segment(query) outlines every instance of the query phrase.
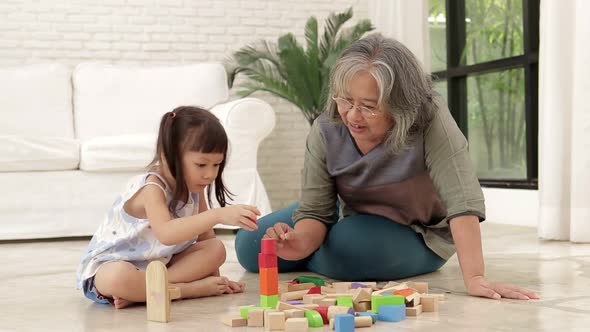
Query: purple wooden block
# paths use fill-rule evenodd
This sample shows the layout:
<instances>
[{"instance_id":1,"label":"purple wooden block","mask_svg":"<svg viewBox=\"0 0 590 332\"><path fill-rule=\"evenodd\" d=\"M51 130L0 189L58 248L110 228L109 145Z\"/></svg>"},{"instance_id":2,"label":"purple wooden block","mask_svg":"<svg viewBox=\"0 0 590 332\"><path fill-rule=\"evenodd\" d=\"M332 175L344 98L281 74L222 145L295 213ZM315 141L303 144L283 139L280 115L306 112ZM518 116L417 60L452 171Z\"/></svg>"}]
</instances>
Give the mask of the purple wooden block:
<instances>
[{"instance_id":1,"label":"purple wooden block","mask_svg":"<svg viewBox=\"0 0 590 332\"><path fill-rule=\"evenodd\" d=\"M304 302L299 300L293 300L289 301L286 301L287 304L296 305L300 305L304 304Z\"/></svg>"},{"instance_id":2,"label":"purple wooden block","mask_svg":"<svg viewBox=\"0 0 590 332\"><path fill-rule=\"evenodd\" d=\"M368 288L368 286L364 285L365 284L353 282L351 285L351 289L364 288Z\"/></svg>"}]
</instances>

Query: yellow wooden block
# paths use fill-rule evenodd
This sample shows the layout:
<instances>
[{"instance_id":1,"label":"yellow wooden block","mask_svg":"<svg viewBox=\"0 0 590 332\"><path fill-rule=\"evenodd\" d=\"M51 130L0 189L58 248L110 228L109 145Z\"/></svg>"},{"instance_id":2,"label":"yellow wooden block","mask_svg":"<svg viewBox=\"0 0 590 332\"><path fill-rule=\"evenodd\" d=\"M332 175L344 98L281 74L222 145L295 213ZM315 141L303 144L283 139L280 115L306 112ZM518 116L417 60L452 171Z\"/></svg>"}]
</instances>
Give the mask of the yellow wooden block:
<instances>
[{"instance_id":1,"label":"yellow wooden block","mask_svg":"<svg viewBox=\"0 0 590 332\"><path fill-rule=\"evenodd\" d=\"M431 296L427 294L423 294L425 295L421 295L421 303L423 311L424 312L437 312L438 310L438 304L439 298L435 296Z\"/></svg>"},{"instance_id":2,"label":"yellow wooden block","mask_svg":"<svg viewBox=\"0 0 590 332\"><path fill-rule=\"evenodd\" d=\"M168 290L168 275L166 267L161 261L153 261L148 266L146 272L146 296L147 318L149 321L164 322L170 321L170 294Z\"/></svg>"},{"instance_id":3,"label":"yellow wooden block","mask_svg":"<svg viewBox=\"0 0 590 332\"><path fill-rule=\"evenodd\" d=\"M285 316L286 319L293 318L304 318L305 311L302 309L286 309L288 310L284 310Z\"/></svg>"},{"instance_id":4,"label":"yellow wooden block","mask_svg":"<svg viewBox=\"0 0 590 332\"><path fill-rule=\"evenodd\" d=\"M285 314L282 312L272 312L267 315L268 318L268 322L265 322L265 327L269 330L273 331L274 330L284 330L285 328Z\"/></svg>"},{"instance_id":5,"label":"yellow wooden block","mask_svg":"<svg viewBox=\"0 0 590 332\"><path fill-rule=\"evenodd\" d=\"M308 331L308 322L307 318L288 318L285 323L285 331L290 332L303 332Z\"/></svg>"},{"instance_id":6,"label":"yellow wooden block","mask_svg":"<svg viewBox=\"0 0 590 332\"><path fill-rule=\"evenodd\" d=\"M248 320L238 315L225 315L222 320L223 324L224 324L231 327L242 327L247 326L248 322Z\"/></svg>"},{"instance_id":7,"label":"yellow wooden block","mask_svg":"<svg viewBox=\"0 0 590 332\"><path fill-rule=\"evenodd\" d=\"M262 309L256 309L254 310L249 310L248 313L247 326L250 327L263 327L264 325L264 310Z\"/></svg>"}]
</instances>

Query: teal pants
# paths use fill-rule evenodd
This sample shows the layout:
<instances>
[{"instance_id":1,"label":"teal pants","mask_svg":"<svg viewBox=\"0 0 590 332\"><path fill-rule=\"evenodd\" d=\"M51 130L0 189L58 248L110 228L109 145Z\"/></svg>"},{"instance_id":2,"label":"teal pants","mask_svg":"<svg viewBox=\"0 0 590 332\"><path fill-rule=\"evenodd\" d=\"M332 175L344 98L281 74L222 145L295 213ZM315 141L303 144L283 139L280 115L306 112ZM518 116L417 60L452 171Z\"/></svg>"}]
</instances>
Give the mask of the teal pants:
<instances>
[{"instance_id":1,"label":"teal pants","mask_svg":"<svg viewBox=\"0 0 590 332\"><path fill-rule=\"evenodd\" d=\"M308 257L298 261L288 261L279 258L278 266L279 272L310 271L338 280L376 281L395 280L435 271L441 267L446 261L430 250L426 245L421 235L415 232L409 227L392 221L384 217L373 215L360 214L347 217L329 226L328 232L324 241L320 248ZM260 240L264 236L266 229L278 222L284 222L293 227L292 214L298 204L296 203L284 209L272 213L258 220L258 230L252 231L240 230L237 234L235 241L235 247L239 263L247 270L251 272L258 272L257 256L260 251Z\"/></svg>"}]
</instances>

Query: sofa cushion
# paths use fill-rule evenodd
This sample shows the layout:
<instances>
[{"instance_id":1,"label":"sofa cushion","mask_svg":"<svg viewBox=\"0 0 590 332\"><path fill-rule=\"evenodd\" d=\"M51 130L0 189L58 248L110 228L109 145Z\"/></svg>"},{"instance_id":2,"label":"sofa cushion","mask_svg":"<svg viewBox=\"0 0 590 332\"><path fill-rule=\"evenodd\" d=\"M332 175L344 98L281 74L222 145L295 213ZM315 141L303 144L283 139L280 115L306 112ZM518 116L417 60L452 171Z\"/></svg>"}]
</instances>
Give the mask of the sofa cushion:
<instances>
[{"instance_id":1,"label":"sofa cushion","mask_svg":"<svg viewBox=\"0 0 590 332\"><path fill-rule=\"evenodd\" d=\"M86 171L110 172L117 171L140 171L148 166L155 154L156 135L152 134L150 135L125 135L101 137L88 140L83 143L81 149L81 156L80 169Z\"/></svg>"},{"instance_id":2,"label":"sofa cushion","mask_svg":"<svg viewBox=\"0 0 590 332\"><path fill-rule=\"evenodd\" d=\"M77 66L73 75L76 136L84 141L103 136L114 136L126 134L152 134L156 133L162 115L178 106L190 105L208 108L229 98L225 70L221 64L209 63L169 67L155 67L112 65L92 63L84 63Z\"/></svg>"},{"instance_id":3,"label":"sofa cushion","mask_svg":"<svg viewBox=\"0 0 590 332\"><path fill-rule=\"evenodd\" d=\"M79 160L79 141L70 138L54 137L28 137L13 135L2 135L0 138L0 172L70 170L78 168Z\"/></svg>"},{"instance_id":4,"label":"sofa cushion","mask_svg":"<svg viewBox=\"0 0 590 332\"><path fill-rule=\"evenodd\" d=\"M71 72L66 66L57 64L41 64L37 65L30 65L10 67L0 67L0 113L1 117L0 126L0 135L15 135L29 137L47 136L54 137L74 138L74 129L72 109Z\"/></svg>"}]
</instances>

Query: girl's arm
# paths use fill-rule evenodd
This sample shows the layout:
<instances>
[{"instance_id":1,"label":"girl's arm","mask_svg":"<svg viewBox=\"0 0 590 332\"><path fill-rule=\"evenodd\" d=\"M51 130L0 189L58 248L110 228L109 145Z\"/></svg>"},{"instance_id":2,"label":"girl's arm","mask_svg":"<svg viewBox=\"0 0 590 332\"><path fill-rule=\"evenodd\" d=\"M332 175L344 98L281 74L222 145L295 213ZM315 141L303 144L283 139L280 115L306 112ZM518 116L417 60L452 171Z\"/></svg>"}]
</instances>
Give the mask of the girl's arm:
<instances>
[{"instance_id":1,"label":"girl's arm","mask_svg":"<svg viewBox=\"0 0 590 332\"><path fill-rule=\"evenodd\" d=\"M534 292L513 285L507 284L493 283L486 281L484 276L485 270L482 249L480 227L478 217L471 215L466 215L453 218L450 222L450 226L463 276L464 282L468 292L471 295L498 299L502 297L527 300L540 298Z\"/></svg>"},{"instance_id":2,"label":"girl's arm","mask_svg":"<svg viewBox=\"0 0 590 332\"><path fill-rule=\"evenodd\" d=\"M142 189L141 194L143 205L152 230L159 241L165 245L172 245L193 239L207 232L212 231L213 226L220 223L231 225L239 226L245 229L252 230L257 228L256 224L251 220L255 220L260 213L255 207L246 205L235 205L230 207L211 209L188 217L174 218L169 213L164 194L157 186L147 186Z\"/></svg>"},{"instance_id":3,"label":"girl's arm","mask_svg":"<svg viewBox=\"0 0 590 332\"><path fill-rule=\"evenodd\" d=\"M199 195L199 199L198 210L196 214L208 211L209 209L206 202L205 197L205 190L203 189ZM213 228L198 236L198 241L202 241L216 237L214 230L213 231Z\"/></svg>"}]
</instances>

